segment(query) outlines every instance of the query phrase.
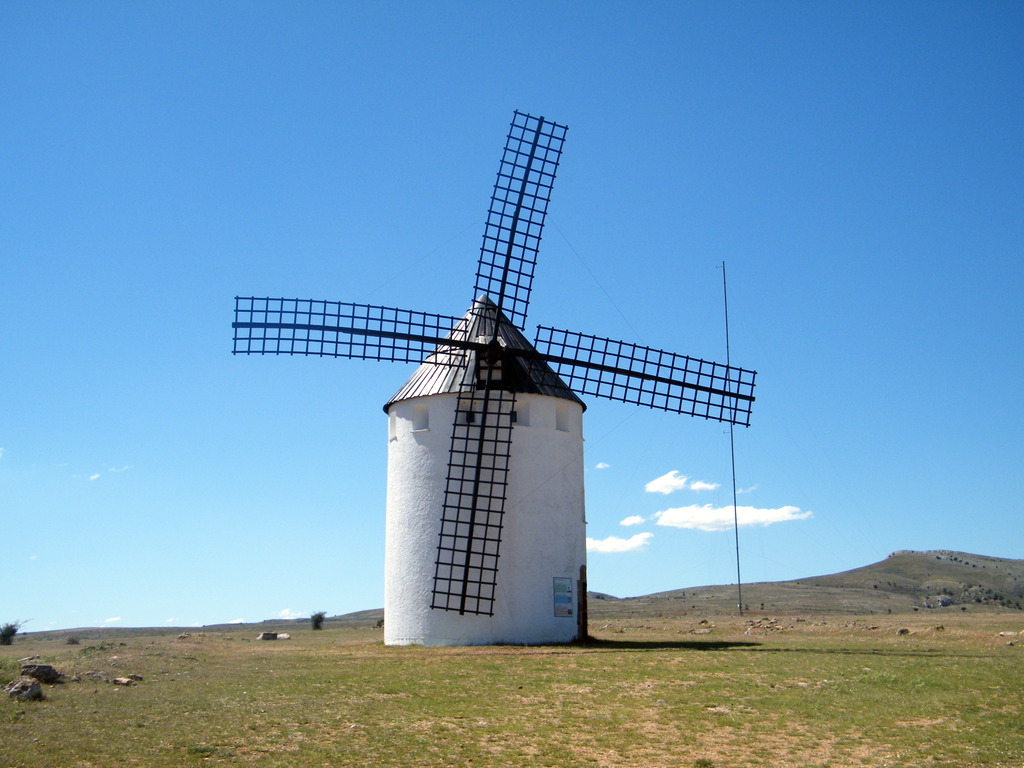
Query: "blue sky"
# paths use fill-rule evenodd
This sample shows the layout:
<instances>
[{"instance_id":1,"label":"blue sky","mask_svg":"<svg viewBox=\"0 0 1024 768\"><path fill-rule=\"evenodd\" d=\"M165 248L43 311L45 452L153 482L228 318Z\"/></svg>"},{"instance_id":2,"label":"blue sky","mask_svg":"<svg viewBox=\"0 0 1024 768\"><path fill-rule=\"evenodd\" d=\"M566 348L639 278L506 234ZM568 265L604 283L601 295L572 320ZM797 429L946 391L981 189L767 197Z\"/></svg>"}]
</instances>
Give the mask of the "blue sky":
<instances>
[{"instance_id":1,"label":"blue sky","mask_svg":"<svg viewBox=\"0 0 1024 768\"><path fill-rule=\"evenodd\" d=\"M352 611L382 606L386 418L381 406L412 372L411 366L330 359L231 356L231 323L235 294L359 301L459 316L468 307L487 205L511 113L517 108L570 126L538 265L529 320L724 361L721 262L728 267L732 361L760 373L752 426L735 433L740 495L743 581L796 579L859 567L899 549L943 548L1022 558L1020 407L1024 218L1024 11L1018 3L231 3L36 3L0 5L0 402L0 514L6 534L0 620L28 620L27 631L80 626L174 626ZM732 501L728 433L719 424L590 399L585 421L590 587L621 596L735 580L733 531L716 522Z\"/></svg>"}]
</instances>

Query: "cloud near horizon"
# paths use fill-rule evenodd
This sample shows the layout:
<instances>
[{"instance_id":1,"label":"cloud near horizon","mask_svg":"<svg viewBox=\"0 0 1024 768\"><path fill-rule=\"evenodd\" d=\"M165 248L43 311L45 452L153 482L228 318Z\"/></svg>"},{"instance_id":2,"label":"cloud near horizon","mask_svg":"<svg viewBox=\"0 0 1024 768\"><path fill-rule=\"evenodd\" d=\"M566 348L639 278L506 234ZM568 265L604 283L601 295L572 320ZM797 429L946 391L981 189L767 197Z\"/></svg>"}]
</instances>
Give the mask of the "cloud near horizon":
<instances>
[{"instance_id":1,"label":"cloud near horizon","mask_svg":"<svg viewBox=\"0 0 1024 768\"><path fill-rule=\"evenodd\" d=\"M652 493L659 493L666 495L685 488L688 478L684 476L679 475L677 470L673 470L645 484L644 488L645 492Z\"/></svg>"},{"instance_id":2,"label":"cloud near horizon","mask_svg":"<svg viewBox=\"0 0 1024 768\"><path fill-rule=\"evenodd\" d=\"M300 612L293 611L287 608L278 612L277 617L288 620L289 619L296 619L301 618L305 615Z\"/></svg>"},{"instance_id":3,"label":"cloud near horizon","mask_svg":"<svg viewBox=\"0 0 1024 768\"><path fill-rule=\"evenodd\" d=\"M690 481L688 477L679 474L677 470L673 470L645 484L644 489L646 493L659 493L667 495L686 488L696 492L720 489L721 484L698 480Z\"/></svg>"},{"instance_id":4,"label":"cloud near horizon","mask_svg":"<svg viewBox=\"0 0 1024 768\"><path fill-rule=\"evenodd\" d=\"M694 481L690 483L689 488L695 491L716 490L720 487L721 483L710 483L703 481Z\"/></svg>"},{"instance_id":5,"label":"cloud near horizon","mask_svg":"<svg viewBox=\"0 0 1024 768\"><path fill-rule=\"evenodd\" d=\"M733 529L734 522L733 506L713 507L709 504L666 509L654 514L658 525L664 526L713 532ZM766 526L781 522L807 519L813 516L811 511L801 511L798 507L788 506L772 509L738 506L736 510L736 520L740 527L759 526Z\"/></svg>"},{"instance_id":6,"label":"cloud near horizon","mask_svg":"<svg viewBox=\"0 0 1024 768\"><path fill-rule=\"evenodd\" d=\"M643 532L626 539L612 536L599 540L590 538L586 538L586 547L588 552L615 553L637 551L645 548L654 534L648 532Z\"/></svg>"}]
</instances>

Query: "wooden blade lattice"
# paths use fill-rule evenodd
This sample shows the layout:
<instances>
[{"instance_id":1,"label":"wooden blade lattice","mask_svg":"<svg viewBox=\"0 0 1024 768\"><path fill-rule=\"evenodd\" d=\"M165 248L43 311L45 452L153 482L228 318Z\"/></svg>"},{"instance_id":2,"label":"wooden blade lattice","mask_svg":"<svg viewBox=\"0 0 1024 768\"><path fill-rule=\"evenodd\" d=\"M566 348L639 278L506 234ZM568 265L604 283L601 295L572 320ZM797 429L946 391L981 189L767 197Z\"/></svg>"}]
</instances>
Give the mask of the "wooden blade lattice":
<instances>
[{"instance_id":1,"label":"wooden blade lattice","mask_svg":"<svg viewBox=\"0 0 1024 768\"><path fill-rule=\"evenodd\" d=\"M459 321L456 317L373 305L301 299L236 297L234 330L234 354L291 354L329 356L399 362L421 362L444 342ZM446 364L447 358L442 354L436 354L432 362Z\"/></svg>"},{"instance_id":2,"label":"wooden blade lattice","mask_svg":"<svg viewBox=\"0 0 1024 768\"><path fill-rule=\"evenodd\" d=\"M516 111L508 135L488 213L478 267L474 299L487 294L517 327L524 328L541 236L567 128L547 120Z\"/></svg>"},{"instance_id":3,"label":"wooden blade lattice","mask_svg":"<svg viewBox=\"0 0 1024 768\"><path fill-rule=\"evenodd\" d=\"M515 394L486 386L461 393L458 400L452 434L448 473L441 521L431 607L466 614L493 615L511 446L512 414L515 409Z\"/></svg>"},{"instance_id":4,"label":"wooden blade lattice","mask_svg":"<svg viewBox=\"0 0 1024 768\"><path fill-rule=\"evenodd\" d=\"M756 372L620 341L541 326L539 326L535 347L571 389L575 392L723 422L749 426Z\"/></svg>"}]
</instances>

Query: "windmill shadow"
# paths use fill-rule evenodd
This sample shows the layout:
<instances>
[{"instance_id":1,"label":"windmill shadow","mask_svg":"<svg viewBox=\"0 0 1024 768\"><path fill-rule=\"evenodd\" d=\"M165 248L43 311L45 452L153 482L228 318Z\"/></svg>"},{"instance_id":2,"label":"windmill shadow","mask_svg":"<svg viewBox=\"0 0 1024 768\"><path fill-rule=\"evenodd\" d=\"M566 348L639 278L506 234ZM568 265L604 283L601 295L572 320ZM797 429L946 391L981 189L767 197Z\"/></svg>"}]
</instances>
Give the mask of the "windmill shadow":
<instances>
[{"instance_id":1,"label":"windmill shadow","mask_svg":"<svg viewBox=\"0 0 1024 768\"><path fill-rule=\"evenodd\" d=\"M645 651L662 651L677 650L700 651L716 651L749 648L760 648L761 643L754 641L722 640L626 640L604 639L590 639L580 643L578 647L596 651L626 651L630 650Z\"/></svg>"}]
</instances>

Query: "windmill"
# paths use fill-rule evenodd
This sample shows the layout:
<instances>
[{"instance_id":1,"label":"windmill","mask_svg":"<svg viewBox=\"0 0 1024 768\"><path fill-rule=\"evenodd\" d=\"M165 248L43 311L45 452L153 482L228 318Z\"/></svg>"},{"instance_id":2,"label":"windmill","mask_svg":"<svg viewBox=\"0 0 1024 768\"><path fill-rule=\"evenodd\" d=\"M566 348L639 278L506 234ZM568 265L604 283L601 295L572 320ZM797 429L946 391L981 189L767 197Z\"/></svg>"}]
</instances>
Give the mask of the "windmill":
<instances>
[{"instance_id":1,"label":"windmill","mask_svg":"<svg viewBox=\"0 0 1024 768\"><path fill-rule=\"evenodd\" d=\"M583 394L734 424L749 425L755 372L579 332L540 326L532 343L523 335L541 236L567 127L516 110L511 123L485 225L472 305L462 318L374 305L303 299L235 297L235 354L295 354L420 363L415 373L384 407L389 423L385 574L385 643L447 645L568 642L586 635L586 566L582 447Z\"/></svg>"}]
</instances>

